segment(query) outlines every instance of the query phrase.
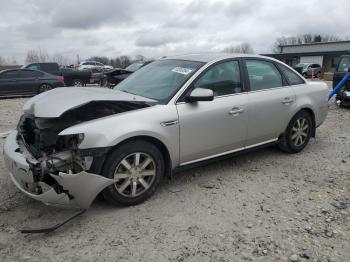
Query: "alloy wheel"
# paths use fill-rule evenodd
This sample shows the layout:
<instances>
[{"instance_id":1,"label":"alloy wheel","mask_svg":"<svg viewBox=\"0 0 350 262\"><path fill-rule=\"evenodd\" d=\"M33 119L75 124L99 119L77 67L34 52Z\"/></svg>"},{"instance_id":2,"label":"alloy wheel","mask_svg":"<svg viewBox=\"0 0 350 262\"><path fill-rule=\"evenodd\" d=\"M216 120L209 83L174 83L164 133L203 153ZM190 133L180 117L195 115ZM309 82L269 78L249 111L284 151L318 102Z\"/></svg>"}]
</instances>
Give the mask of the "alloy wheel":
<instances>
[{"instance_id":1,"label":"alloy wheel","mask_svg":"<svg viewBox=\"0 0 350 262\"><path fill-rule=\"evenodd\" d=\"M39 93L41 93L51 90L52 88L50 85L46 84L42 84L39 88Z\"/></svg>"},{"instance_id":2,"label":"alloy wheel","mask_svg":"<svg viewBox=\"0 0 350 262\"><path fill-rule=\"evenodd\" d=\"M114 174L114 178L116 181L114 185L116 189L121 195L132 198L136 197L142 194L148 190L154 182L156 175L156 165L154 159L149 155L145 153L140 152L136 152L129 155L122 159L116 168Z\"/></svg>"},{"instance_id":3,"label":"alloy wheel","mask_svg":"<svg viewBox=\"0 0 350 262\"><path fill-rule=\"evenodd\" d=\"M73 82L73 86L78 87L82 87L83 86L83 82L80 80L74 80Z\"/></svg>"},{"instance_id":4,"label":"alloy wheel","mask_svg":"<svg viewBox=\"0 0 350 262\"><path fill-rule=\"evenodd\" d=\"M291 139L294 145L295 146L299 147L303 145L307 139L309 132L309 124L307 119L303 117L302 118L298 118L295 122L292 128L292 132Z\"/></svg>"}]
</instances>

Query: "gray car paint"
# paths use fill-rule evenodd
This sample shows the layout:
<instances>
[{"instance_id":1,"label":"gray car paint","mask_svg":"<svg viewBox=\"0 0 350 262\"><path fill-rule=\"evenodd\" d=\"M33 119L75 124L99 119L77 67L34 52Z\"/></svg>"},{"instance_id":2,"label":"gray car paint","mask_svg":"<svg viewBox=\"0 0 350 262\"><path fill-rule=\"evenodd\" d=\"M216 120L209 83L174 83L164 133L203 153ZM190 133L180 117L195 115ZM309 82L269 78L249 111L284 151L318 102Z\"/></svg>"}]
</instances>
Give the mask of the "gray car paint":
<instances>
[{"instance_id":1,"label":"gray car paint","mask_svg":"<svg viewBox=\"0 0 350 262\"><path fill-rule=\"evenodd\" d=\"M115 90L103 88L75 87L66 87L64 88L56 89L46 92L34 97L26 102L23 109L25 113L32 114L38 117L52 118L61 116L66 111L80 106L93 101L131 101L154 102L154 100Z\"/></svg>"},{"instance_id":2,"label":"gray car paint","mask_svg":"<svg viewBox=\"0 0 350 262\"><path fill-rule=\"evenodd\" d=\"M321 82L306 82L300 85L273 88L256 92L245 92L238 94L217 97L212 101L198 102L193 104L177 101L191 83L205 70L214 63L226 59L241 57L262 57L250 55L214 54L197 54L167 58L201 61L207 63L192 76L166 105L155 105L150 107L109 116L82 123L63 130L60 135L84 133L84 139L78 147L82 149L114 146L130 138L141 136L151 137L161 142L168 150L173 168L271 142L277 140L279 135L284 131L289 121L300 109L307 108L313 110L317 127L326 119L328 108L326 97L328 90L326 84ZM24 106L24 110L40 117L56 117L68 110L88 102L101 99L114 100L151 101L145 98L134 96L113 90L78 88L70 89L65 88L52 91L34 98ZM96 180L89 175L84 173L85 179L80 181L81 177L78 173L77 183L68 182L70 174L60 174L60 183L69 188L72 195L92 199L106 186L114 181ZM10 135L7 139L5 146L5 158L12 175L20 177L23 172L30 176L26 167L22 170L21 166L25 161L25 157L12 157L16 151L15 135ZM52 203L43 196L39 199L36 195L36 199L46 203ZM79 186L81 183L89 185L89 189ZM271 61L280 62L270 58L263 58ZM86 207L87 203L80 203L80 205ZM12 168L19 165L17 169ZM285 103L289 98L290 102Z\"/></svg>"}]
</instances>

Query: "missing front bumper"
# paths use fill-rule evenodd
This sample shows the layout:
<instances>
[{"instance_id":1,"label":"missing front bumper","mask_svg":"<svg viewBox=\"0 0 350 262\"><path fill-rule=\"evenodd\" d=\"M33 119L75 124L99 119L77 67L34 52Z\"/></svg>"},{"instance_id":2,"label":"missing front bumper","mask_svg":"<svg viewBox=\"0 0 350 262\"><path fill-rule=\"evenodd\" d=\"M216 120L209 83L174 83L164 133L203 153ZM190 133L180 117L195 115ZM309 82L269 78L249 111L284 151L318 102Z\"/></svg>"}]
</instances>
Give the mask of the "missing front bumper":
<instances>
[{"instance_id":1,"label":"missing front bumper","mask_svg":"<svg viewBox=\"0 0 350 262\"><path fill-rule=\"evenodd\" d=\"M74 174L69 174L60 172L58 175L50 174L63 189L63 193L57 193L54 188L41 181L35 182L28 161L33 161L33 157L27 154L28 152L23 153L23 149L21 149L17 141L17 131L12 131L7 138L4 147L4 156L6 165L9 170L11 179L20 190L28 196L44 203L44 204L70 208L78 208L87 209L99 193L105 188L115 182L114 180L103 177L103 176L90 173L84 171ZM34 183L43 188L42 192L37 193L30 189Z\"/></svg>"}]
</instances>

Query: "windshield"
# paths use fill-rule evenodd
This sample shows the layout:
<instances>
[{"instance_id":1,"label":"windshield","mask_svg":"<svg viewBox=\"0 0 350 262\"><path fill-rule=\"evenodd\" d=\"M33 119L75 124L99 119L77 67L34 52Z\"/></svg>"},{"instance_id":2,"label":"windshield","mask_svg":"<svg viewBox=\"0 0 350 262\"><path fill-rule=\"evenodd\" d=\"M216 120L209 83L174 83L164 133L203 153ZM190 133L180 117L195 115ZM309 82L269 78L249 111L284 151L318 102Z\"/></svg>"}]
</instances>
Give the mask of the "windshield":
<instances>
[{"instance_id":1,"label":"windshield","mask_svg":"<svg viewBox=\"0 0 350 262\"><path fill-rule=\"evenodd\" d=\"M160 60L149 64L143 67L118 84L114 89L156 100L162 103L168 102L171 98L188 79L205 63L191 61L177 60Z\"/></svg>"},{"instance_id":2,"label":"windshield","mask_svg":"<svg viewBox=\"0 0 350 262\"><path fill-rule=\"evenodd\" d=\"M350 57L343 57L340 62L339 65L338 72L348 72L348 68L350 67Z\"/></svg>"},{"instance_id":3,"label":"windshield","mask_svg":"<svg viewBox=\"0 0 350 262\"><path fill-rule=\"evenodd\" d=\"M143 64L141 63L134 63L125 68L125 70L127 70L133 72L138 71L136 70L140 69Z\"/></svg>"}]
</instances>

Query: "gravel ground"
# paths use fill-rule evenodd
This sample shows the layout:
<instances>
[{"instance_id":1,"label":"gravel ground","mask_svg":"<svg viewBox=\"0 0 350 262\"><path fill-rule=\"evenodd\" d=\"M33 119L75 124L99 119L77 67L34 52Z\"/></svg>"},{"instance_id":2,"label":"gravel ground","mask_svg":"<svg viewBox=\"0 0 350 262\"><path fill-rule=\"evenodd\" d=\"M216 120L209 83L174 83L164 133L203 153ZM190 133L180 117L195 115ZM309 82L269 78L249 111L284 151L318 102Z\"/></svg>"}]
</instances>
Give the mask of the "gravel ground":
<instances>
[{"instance_id":1,"label":"gravel ground","mask_svg":"<svg viewBox=\"0 0 350 262\"><path fill-rule=\"evenodd\" d=\"M327 120L317 131L317 136L302 153L291 155L285 154L274 148L268 148L177 174L172 181L165 180L155 195L149 200L139 206L127 208L116 208L98 198L85 214L52 233L41 235L23 235L17 230L24 227L38 227L56 224L73 213L70 211L47 207L26 197L18 191L9 179L1 153L0 158L0 261L202 261L337 261L341 262L350 261L350 206L343 209L336 208L332 204L342 202L350 203L350 183L349 179L350 157L350 110L339 108L332 104ZM0 133L14 128L21 113L21 108L26 99L5 99L0 101ZM0 147L5 141L0 138Z\"/></svg>"}]
</instances>

